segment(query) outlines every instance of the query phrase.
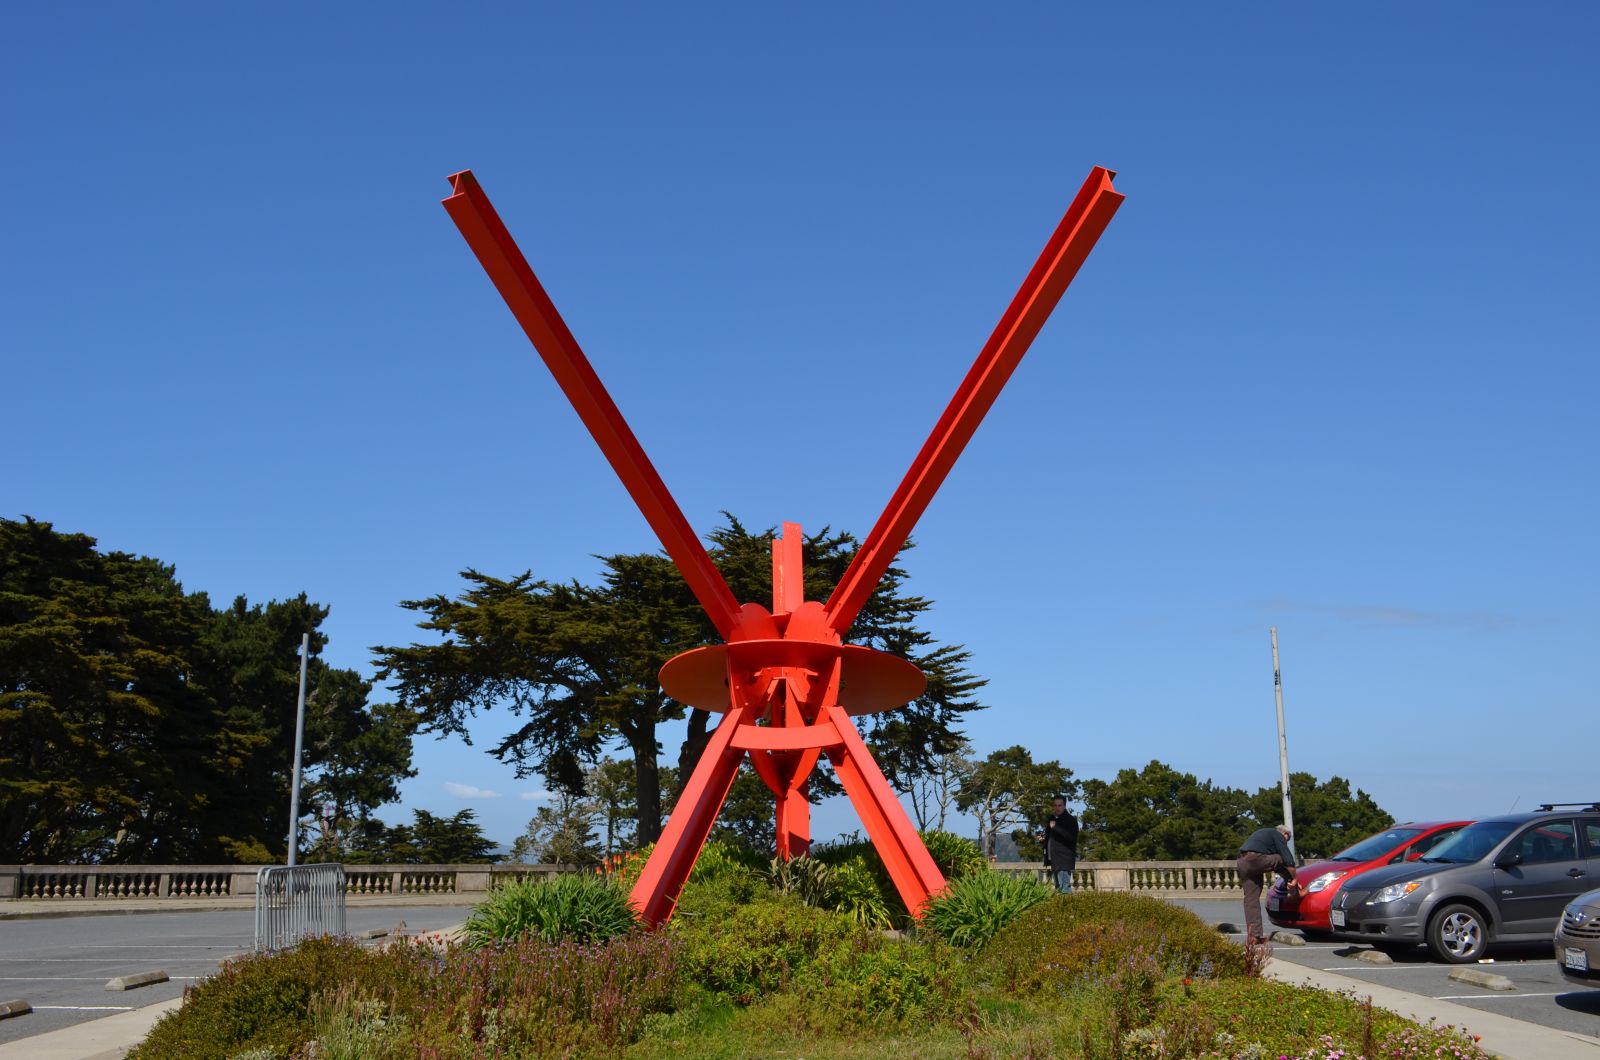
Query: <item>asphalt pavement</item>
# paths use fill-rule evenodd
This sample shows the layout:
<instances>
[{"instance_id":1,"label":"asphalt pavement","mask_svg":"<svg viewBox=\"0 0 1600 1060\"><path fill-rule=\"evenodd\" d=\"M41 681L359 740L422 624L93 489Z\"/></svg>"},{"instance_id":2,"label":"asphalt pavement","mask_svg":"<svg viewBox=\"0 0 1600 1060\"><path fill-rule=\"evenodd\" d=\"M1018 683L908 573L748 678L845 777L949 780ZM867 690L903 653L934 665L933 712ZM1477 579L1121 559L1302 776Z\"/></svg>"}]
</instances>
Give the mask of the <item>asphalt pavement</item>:
<instances>
[{"instance_id":1,"label":"asphalt pavement","mask_svg":"<svg viewBox=\"0 0 1600 1060\"><path fill-rule=\"evenodd\" d=\"M21 999L33 1005L32 1013L0 1020L0 1045L180 997L185 986L216 973L225 958L253 949L255 916L250 908L201 912L176 912L138 916L108 915L8 921L0 922L0 1002ZM347 930L352 934L397 927L403 920L407 933L438 930L460 922L466 913L459 905L362 907L353 904L347 907ZM164 971L170 981L119 992L105 989L108 979L150 971Z\"/></svg>"},{"instance_id":2,"label":"asphalt pavement","mask_svg":"<svg viewBox=\"0 0 1600 1060\"><path fill-rule=\"evenodd\" d=\"M1600 1036L1600 989L1577 988L1568 983L1557 968L1551 945L1492 948L1490 962L1472 964L1467 967L1504 976L1516 987L1510 991L1498 991L1449 979L1450 972L1461 966L1434 961L1423 947L1395 956L1390 964L1370 964L1355 958L1356 953L1371 948L1341 941L1309 942L1302 946L1274 943L1271 950L1275 960L1488 1013L1586 1036ZM1211 924L1243 922L1243 909L1238 901L1179 901Z\"/></svg>"}]
</instances>

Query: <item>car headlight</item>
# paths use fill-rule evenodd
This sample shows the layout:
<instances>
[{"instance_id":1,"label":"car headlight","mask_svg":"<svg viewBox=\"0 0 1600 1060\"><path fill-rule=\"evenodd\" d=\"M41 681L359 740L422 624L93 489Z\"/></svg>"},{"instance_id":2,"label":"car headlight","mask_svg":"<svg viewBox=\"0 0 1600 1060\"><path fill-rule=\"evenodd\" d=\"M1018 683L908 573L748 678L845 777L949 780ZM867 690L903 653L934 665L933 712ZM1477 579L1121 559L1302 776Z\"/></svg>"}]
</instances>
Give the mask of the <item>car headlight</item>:
<instances>
[{"instance_id":1,"label":"car headlight","mask_svg":"<svg viewBox=\"0 0 1600 1060\"><path fill-rule=\"evenodd\" d=\"M1377 904L1390 903L1406 897L1423 886L1422 881L1412 880L1383 887L1367 899L1367 904Z\"/></svg>"},{"instance_id":2,"label":"car headlight","mask_svg":"<svg viewBox=\"0 0 1600 1060\"><path fill-rule=\"evenodd\" d=\"M1309 883L1304 889L1306 893L1316 893L1323 890L1336 881L1342 878L1348 872L1340 871L1330 871L1320 875Z\"/></svg>"},{"instance_id":3,"label":"car headlight","mask_svg":"<svg viewBox=\"0 0 1600 1060\"><path fill-rule=\"evenodd\" d=\"M1581 925L1595 915L1582 905L1575 902L1566 907L1564 911L1564 918L1567 923L1573 925Z\"/></svg>"}]
</instances>

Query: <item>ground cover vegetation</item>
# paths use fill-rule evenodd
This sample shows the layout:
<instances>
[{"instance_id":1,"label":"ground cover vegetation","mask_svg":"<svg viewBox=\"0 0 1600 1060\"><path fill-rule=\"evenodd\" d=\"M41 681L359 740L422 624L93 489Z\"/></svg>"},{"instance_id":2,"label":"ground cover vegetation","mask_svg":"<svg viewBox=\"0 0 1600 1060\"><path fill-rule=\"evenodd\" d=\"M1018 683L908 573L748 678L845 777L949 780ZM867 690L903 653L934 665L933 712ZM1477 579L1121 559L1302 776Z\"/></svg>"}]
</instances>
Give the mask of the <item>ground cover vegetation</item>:
<instances>
[{"instance_id":1,"label":"ground cover vegetation","mask_svg":"<svg viewBox=\"0 0 1600 1060\"><path fill-rule=\"evenodd\" d=\"M584 874L511 886L485 902L464 942L437 949L406 942L371 950L345 938L316 940L289 951L231 961L219 975L188 990L184 1005L157 1024L132 1057L323 1058L621 1056L628 1057L1001 1057L1172 1058L1485 1057L1468 1036L1453 1028L1422 1027L1349 998L1260 979L1261 952L1244 950L1178 907L1129 895L1022 893L976 862L931 907L921 928L890 934L801 893L824 867L752 867L730 844L716 844L692 875L673 921L655 933L614 916L627 875ZM501 915L537 906L540 916Z\"/></svg>"}]
</instances>

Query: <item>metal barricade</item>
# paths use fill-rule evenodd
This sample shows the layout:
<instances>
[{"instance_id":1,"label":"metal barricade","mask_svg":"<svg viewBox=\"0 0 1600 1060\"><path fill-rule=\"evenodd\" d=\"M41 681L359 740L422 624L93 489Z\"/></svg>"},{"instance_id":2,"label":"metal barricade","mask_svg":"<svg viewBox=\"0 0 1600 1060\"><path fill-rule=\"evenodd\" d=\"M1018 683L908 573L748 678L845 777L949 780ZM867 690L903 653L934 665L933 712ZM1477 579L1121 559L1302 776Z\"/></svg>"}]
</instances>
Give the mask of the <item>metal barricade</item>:
<instances>
[{"instance_id":1,"label":"metal barricade","mask_svg":"<svg viewBox=\"0 0 1600 1060\"><path fill-rule=\"evenodd\" d=\"M256 923L254 948L257 952L289 948L310 937L345 934L345 879L342 865L330 863L289 867L269 866L259 870L256 883Z\"/></svg>"}]
</instances>

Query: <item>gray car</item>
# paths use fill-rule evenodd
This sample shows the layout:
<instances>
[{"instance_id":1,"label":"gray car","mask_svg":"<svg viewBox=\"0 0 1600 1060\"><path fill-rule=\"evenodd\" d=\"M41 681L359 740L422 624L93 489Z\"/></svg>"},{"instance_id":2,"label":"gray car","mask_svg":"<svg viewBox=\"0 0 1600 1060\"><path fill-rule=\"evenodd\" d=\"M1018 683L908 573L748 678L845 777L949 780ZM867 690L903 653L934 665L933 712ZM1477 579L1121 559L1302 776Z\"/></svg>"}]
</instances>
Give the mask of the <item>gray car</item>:
<instances>
[{"instance_id":1,"label":"gray car","mask_svg":"<svg viewBox=\"0 0 1600 1060\"><path fill-rule=\"evenodd\" d=\"M1584 986L1600 988L1600 890L1595 890L1580 896L1566 907L1554 933L1555 959L1568 981Z\"/></svg>"},{"instance_id":2,"label":"gray car","mask_svg":"<svg viewBox=\"0 0 1600 1060\"><path fill-rule=\"evenodd\" d=\"M1545 804L1539 811L1478 820L1428 852L1420 861L1377 869L1356 878L1337 895L1329 912L1334 935L1397 951L1423 942L1437 958L1454 964L1479 960L1493 943L1548 941L1569 902L1600 884L1600 804Z\"/></svg>"}]
</instances>

